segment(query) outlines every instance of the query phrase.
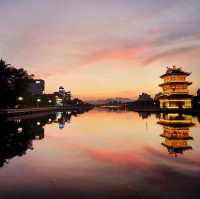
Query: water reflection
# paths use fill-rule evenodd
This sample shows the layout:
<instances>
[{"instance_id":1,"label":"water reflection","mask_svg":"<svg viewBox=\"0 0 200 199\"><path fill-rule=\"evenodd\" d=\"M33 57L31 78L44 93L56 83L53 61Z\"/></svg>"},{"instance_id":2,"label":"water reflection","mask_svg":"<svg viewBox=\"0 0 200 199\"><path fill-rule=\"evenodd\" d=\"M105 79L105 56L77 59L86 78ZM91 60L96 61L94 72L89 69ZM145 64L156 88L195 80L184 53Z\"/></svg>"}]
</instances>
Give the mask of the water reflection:
<instances>
[{"instance_id":1,"label":"water reflection","mask_svg":"<svg viewBox=\"0 0 200 199\"><path fill-rule=\"evenodd\" d=\"M9 118L6 120L0 121L0 127L1 131L0 136L0 167L3 167L7 162L8 164L8 160L16 156L21 156L25 155L27 150L33 150L33 146L32 141L35 140L40 140L44 139L45 136L44 131L44 126L47 124L57 123L59 129L63 129L65 127L65 123L69 123L71 119L72 116L76 116L84 112L58 112L56 113L33 115L18 117Z\"/></svg>"},{"instance_id":2,"label":"water reflection","mask_svg":"<svg viewBox=\"0 0 200 199\"><path fill-rule=\"evenodd\" d=\"M161 113L160 118L158 123L162 125L163 127L163 132L160 136L164 138L163 139L162 145L168 149L169 154L175 156L176 158L178 154L182 154L183 152L187 150L191 150L192 148L189 144L189 140L193 140L193 139L190 135L190 127L195 125L194 124L191 115L187 115L176 113Z\"/></svg>"},{"instance_id":3,"label":"water reflection","mask_svg":"<svg viewBox=\"0 0 200 199\"><path fill-rule=\"evenodd\" d=\"M139 112L138 115L139 113L139 117L141 117L143 119L147 119L151 117L152 115L156 115L154 116L159 119L160 117L160 113L156 113L146 112Z\"/></svg>"},{"instance_id":4,"label":"water reflection","mask_svg":"<svg viewBox=\"0 0 200 199\"><path fill-rule=\"evenodd\" d=\"M108 112L104 110L94 110L76 117L80 113L74 113L68 112L34 116L9 119L1 123L2 130L0 136L0 159L4 167L0 169L0 198L18 198L22 199L49 198L53 199L58 198L88 199L93 198L97 199L101 198L118 199L142 198L144 199L157 198L161 199L171 198L175 199L180 198L199 198L200 164L200 136L199 131L200 127L197 121L197 118L186 115L174 114L161 114L159 118L153 114L149 115L147 119L145 113L143 119L137 112ZM171 155L178 156L178 158L171 158ZM166 146L161 146L161 140ZM12 158L9 164L5 164ZM194 122L196 124L193 129ZM166 148L170 145L170 149ZM19 158L16 156L23 156Z\"/></svg>"}]
</instances>

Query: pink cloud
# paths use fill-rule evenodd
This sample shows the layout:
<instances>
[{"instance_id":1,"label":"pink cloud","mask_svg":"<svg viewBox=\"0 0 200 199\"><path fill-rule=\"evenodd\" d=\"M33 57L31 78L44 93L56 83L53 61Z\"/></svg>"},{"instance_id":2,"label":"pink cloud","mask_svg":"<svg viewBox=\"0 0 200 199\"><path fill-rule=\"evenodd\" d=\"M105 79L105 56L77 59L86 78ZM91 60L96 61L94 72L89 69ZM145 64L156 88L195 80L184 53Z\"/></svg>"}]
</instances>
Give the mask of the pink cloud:
<instances>
[{"instance_id":1,"label":"pink cloud","mask_svg":"<svg viewBox=\"0 0 200 199\"><path fill-rule=\"evenodd\" d=\"M135 153L135 149L125 150L120 150L120 151L109 149L103 149L99 148L99 149L86 146L81 144L69 143L70 146L75 148L79 150L83 153L87 155L88 157L93 159L99 161L106 163L114 164L118 165L131 166L139 166L144 165L142 166L147 167L151 165L150 161L147 159L143 158L143 155L140 155L144 152L140 151L140 154Z\"/></svg>"},{"instance_id":2,"label":"pink cloud","mask_svg":"<svg viewBox=\"0 0 200 199\"><path fill-rule=\"evenodd\" d=\"M81 62L80 65L85 65L94 63L106 60L111 60L126 61L130 61L134 59L139 55L142 54L147 47L147 45L135 45L137 46L119 47L108 49L104 49L94 52L89 53L87 56L83 57Z\"/></svg>"},{"instance_id":3,"label":"pink cloud","mask_svg":"<svg viewBox=\"0 0 200 199\"><path fill-rule=\"evenodd\" d=\"M132 151L123 151L117 152L119 151L100 150L88 149L87 152L89 155L91 157L97 160L104 162L109 162L113 164L122 165L130 166L131 165L142 165L146 166L149 165L149 161L146 160L141 158L138 154L138 156L134 154L134 150Z\"/></svg>"}]
</instances>

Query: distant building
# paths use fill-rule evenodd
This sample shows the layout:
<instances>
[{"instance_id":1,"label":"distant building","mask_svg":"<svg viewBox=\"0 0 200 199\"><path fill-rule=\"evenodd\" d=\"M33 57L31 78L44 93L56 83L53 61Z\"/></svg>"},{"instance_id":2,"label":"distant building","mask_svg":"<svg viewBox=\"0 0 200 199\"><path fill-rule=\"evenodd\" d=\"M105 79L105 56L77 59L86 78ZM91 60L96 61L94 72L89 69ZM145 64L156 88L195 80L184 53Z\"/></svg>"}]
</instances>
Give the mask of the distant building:
<instances>
[{"instance_id":1,"label":"distant building","mask_svg":"<svg viewBox=\"0 0 200 199\"><path fill-rule=\"evenodd\" d=\"M155 107L154 106L154 101L152 97L149 94L145 93L141 93L143 94L139 95L138 99L135 101L131 102L127 102L126 104L126 108L131 109L129 110L133 109L135 110L138 109L143 110L151 108Z\"/></svg>"},{"instance_id":2,"label":"distant building","mask_svg":"<svg viewBox=\"0 0 200 199\"><path fill-rule=\"evenodd\" d=\"M191 74L187 72L185 72L180 68L175 67L177 66L168 67L166 73L161 76L160 78L164 80L164 83L163 83L159 85L163 90L163 95L159 98L160 100L160 108L164 108L175 109L182 108L186 109L187 108L191 108L192 106L191 100L192 96L190 95L189 94L188 86L192 84L192 83L187 81L186 78Z\"/></svg>"},{"instance_id":3,"label":"distant building","mask_svg":"<svg viewBox=\"0 0 200 199\"><path fill-rule=\"evenodd\" d=\"M32 80L28 80L27 84L28 92L32 95L42 95L44 93L45 85L45 81L41 79L36 79Z\"/></svg>"},{"instance_id":4,"label":"distant building","mask_svg":"<svg viewBox=\"0 0 200 199\"><path fill-rule=\"evenodd\" d=\"M70 102L71 100L71 92L69 91L67 92L65 92L65 100L66 102Z\"/></svg>"},{"instance_id":5,"label":"distant building","mask_svg":"<svg viewBox=\"0 0 200 199\"><path fill-rule=\"evenodd\" d=\"M59 91L58 91L60 95L65 95L65 91L64 87L60 86L59 89Z\"/></svg>"},{"instance_id":6,"label":"distant building","mask_svg":"<svg viewBox=\"0 0 200 199\"><path fill-rule=\"evenodd\" d=\"M65 87L60 86L58 92L54 92L54 94L56 98L56 105L61 106L68 104L72 103L71 102L71 92L69 91L66 92L64 88Z\"/></svg>"},{"instance_id":7,"label":"distant building","mask_svg":"<svg viewBox=\"0 0 200 199\"><path fill-rule=\"evenodd\" d=\"M154 102L155 100L156 102L160 100L159 99L163 94L164 93L160 92L156 94L154 98Z\"/></svg>"},{"instance_id":8,"label":"distant building","mask_svg":"<svg viewBox=\"0 0 200 199\"><path fill-rule=\"evenodd\" d=\"M141 93L143 94L139 95L138 101L153 101L153 100L150 95L146 93Z\"/></svg>"}]
</instances>

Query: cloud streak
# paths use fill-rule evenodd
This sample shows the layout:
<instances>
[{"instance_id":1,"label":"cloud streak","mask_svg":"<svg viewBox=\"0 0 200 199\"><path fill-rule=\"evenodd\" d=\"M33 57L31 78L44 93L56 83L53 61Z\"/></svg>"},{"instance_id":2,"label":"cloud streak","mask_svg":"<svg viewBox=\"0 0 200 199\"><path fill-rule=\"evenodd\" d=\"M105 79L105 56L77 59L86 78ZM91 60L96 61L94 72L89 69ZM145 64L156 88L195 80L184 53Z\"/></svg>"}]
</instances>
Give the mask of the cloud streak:
<instances>
[{"instance_id":1,"label":"cloud streak","mask_svg":"<svg viewBox=\"0 0 200 199\"><path fill-rule=\"evenodd\" d=\"M145 60L144 61L144 65L152 64L154 62L164 59L166 59L178 57L185 55L187 53L196 52L200 52L200 45L192 45L194 46L189 46L177 48L168 50L164 52L158 53L150 57Z\"/></svg>"}]
</instances>

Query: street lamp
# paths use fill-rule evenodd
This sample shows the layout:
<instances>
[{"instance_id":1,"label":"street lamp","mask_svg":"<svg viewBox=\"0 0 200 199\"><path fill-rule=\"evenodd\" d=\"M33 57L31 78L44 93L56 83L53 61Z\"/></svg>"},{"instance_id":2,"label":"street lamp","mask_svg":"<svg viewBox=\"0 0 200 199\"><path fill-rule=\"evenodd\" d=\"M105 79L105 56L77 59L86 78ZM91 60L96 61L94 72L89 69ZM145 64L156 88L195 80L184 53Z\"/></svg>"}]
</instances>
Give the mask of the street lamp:
<instances>
[{"instance_id":1,"label":"street lamp","mask_svg":"<svg viewBox=\"0 0 200 199\"><path fill-rule=\"evenodd\" d=\"M19 96L17 99L17 101L20 103L15 107L19 107L22 103L24 99L22 96Z\"/></svg>"},{"instance_id":2,"label":"street lamp","mask_svg":"<svg viewBox=\"0 0 200 199\"><path fill-rule=\"evenodd\" d=\"M39 106L39 104L41 101L40 97L39 99L38 97L36 101L37 101L37 106Z\"/></svg>"},{"instance_id":3,"label":"street lamp","mask_svg":"<svg viewBox=\"0 0 200 199\"><path fill-rule=\"evenodd\" d=\"M17 129L18 133L20 133L24 130L22 129L24 128L20 127Z\"/></svg>"},{"instance_id":4,"label":"street lamp","mask_svg":"<svg viewBox=\"0 0 200 199\"><path fill-rule=\"evenodd\" d=\"M21 96L20 96L16 99L19 101L23 101L23 97Z\"/></svg>"}]
</instances>

